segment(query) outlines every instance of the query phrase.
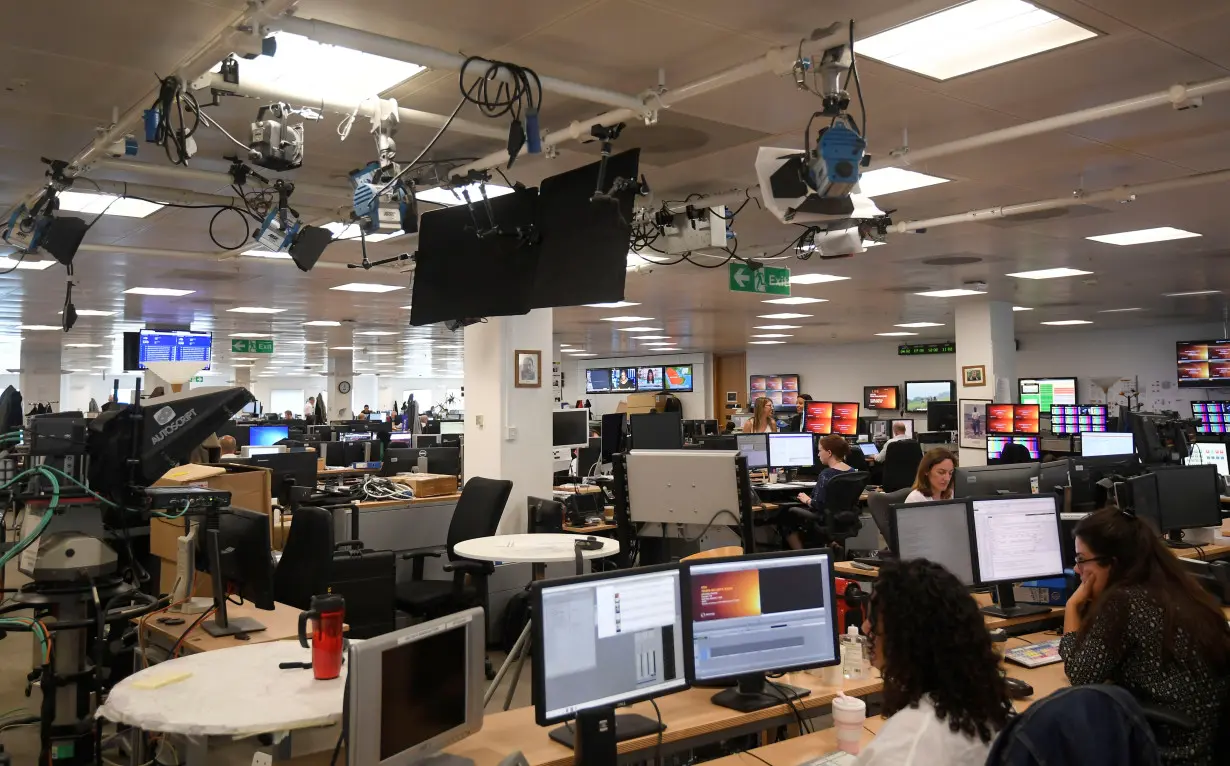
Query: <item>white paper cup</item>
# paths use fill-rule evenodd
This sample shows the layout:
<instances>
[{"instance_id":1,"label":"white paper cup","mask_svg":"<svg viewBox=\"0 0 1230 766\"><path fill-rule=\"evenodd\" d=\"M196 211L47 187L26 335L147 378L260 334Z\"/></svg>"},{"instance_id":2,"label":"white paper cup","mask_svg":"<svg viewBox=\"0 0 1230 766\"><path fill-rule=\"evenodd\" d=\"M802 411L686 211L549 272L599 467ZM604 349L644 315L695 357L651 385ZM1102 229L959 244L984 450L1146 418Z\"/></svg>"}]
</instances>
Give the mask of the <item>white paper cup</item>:
<instances>
[{"instance_id":1,"label":"white paper cup","mask_svg":"<svg viewBox=\"0 0 1230 766\"><path fill-rule=\"evenodd\" d=\"M862 733L866 717L866 703L859 698L842 695L834 698L831 707L839 749L854 755L859 753Z\"/></svg>"}]
</instances>

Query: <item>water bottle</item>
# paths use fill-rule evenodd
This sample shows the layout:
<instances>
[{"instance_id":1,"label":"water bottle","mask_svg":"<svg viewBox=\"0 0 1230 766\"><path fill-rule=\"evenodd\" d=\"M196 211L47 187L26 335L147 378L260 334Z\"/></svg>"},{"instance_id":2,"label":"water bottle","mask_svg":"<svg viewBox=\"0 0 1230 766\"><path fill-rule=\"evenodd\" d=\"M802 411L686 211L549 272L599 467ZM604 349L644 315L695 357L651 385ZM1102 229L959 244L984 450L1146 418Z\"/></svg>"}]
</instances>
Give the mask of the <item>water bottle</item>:
<instances>
[{"instance_id":1,"label":"water bottle","mask_svg":"<svg viewBox=\"0 0 1230 766\"><path fill-rule=\"evenodd\" d=\"M850 625L847 630L846 634L841 637L841 651L843 674L846 680L862 680L867 677L869 665L867 639L859 634L858 626Z\"/></svg>"}]
</instances>

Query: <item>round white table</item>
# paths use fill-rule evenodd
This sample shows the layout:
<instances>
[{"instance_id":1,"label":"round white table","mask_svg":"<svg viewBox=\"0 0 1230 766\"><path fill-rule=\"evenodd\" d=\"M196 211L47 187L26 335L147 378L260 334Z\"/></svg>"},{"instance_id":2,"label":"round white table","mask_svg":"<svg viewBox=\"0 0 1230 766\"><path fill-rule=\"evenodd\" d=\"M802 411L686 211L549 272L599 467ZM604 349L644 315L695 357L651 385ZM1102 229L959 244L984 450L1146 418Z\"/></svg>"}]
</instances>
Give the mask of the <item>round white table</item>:
<instances>
[{"instance_id":1,"label":"round white table","mask_svg":"<svg viewBox=\"0 0 1230 766\"><path fill-rule=\"evenodd\" d=\"M562 533L537 533L504 535L476 538L457 543L452 550L456 555L474 560L501 563L529 563L535 565L535 577L540 565L576 561L576 541L591 539L602 543L600 548L580 551L582 561L599 559L619 554L620 544L614 539ZM484 697L484 706L489 702L500 682L515 662L515 668L503 709L508 710L517 685L525 658L529 653L531 623L527 624L490 685ZM578 575L584 574L578 561Z\"/></svg>"},{"instance_id":2,"label":"round white table","mask_svg":"<svg viewBox=\"0 0 1230 766\"><path fill-rule=\"evenodd\" d=\"M100 717L147 731L203 738L212 736L239 737L335 724L341 720L346 673L345 665L338 679L317 681L310 669L279 669L280 662L311 662L311 652L294 641L278 641L197 653L154 665L118 682L98 711Z\"/></svg>"}]
</instances>

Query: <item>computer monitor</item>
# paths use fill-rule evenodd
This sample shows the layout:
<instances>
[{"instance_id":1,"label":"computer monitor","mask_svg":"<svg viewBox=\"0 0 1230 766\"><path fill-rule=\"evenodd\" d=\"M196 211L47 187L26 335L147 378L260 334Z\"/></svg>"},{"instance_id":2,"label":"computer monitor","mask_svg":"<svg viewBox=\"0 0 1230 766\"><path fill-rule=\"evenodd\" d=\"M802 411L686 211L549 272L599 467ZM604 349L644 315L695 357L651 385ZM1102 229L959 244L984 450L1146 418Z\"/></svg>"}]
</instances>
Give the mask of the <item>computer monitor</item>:
<instances>
[{"instance_id":1,"label":"computer monitor","mask_svg":"<svg viewBox=\"0 0 1230 766\"><path fill-rule=\"evenodd\" d=\"M1137 505L1137 514L1153 521L1159 530L1167 536L1166 543L1173 547L1193 547L1188 543L1184 543L1182 529L1216 526L1221 525L1220 498L1216 467L1211 465L1195 465L1191 466L1159 466L1152 469L1149 475L1153 476L1156 496L1149 499L1147 510L1142 511L1136 489L1133 489L1133 498Z\"/></svg>"},{"instance_id":2,"label":"computer monitor","mask_svg":"<svg viewBox=\"0 0 1230 766\"><path fill-rule=\"evenodd\" d=\"M968 502L959 500L906 504L893 504L889 506L889 548L901 559L924 558L939 564L956 576L964 585L971 586L974 582L968 519Z\"/></svg>"},{"instance_id":3,"label":"computer monitor","mask_svg":"<svg viewBox=\"0 0 1230 766\"><path fill-rule=\"evenodd\" d=\"M464 434L464 421L456 420L444 420L439 422L439 430L440 434L452 434L457 435Z\"/></svg>"},{"instance_id":4,"label":"computer monitor","mask_svg":"<svg viewBox=\"0 0 1230 766\"><path fill-rule=\"evenodd\" d=\"M769 468L768 442L766 434L738 434L736 438L737 448L747 459L747 467L751 470Z\"/></svg>"},{"instance_id":5,"label":"computer monitor","mask_svg":"<svg viewBox=\"0 0 1230 766\"><path fill-rule=\"evenodd\" d=\"M1056 487L1064 487L1069 486L1070 478L1069 472L1070 468L1070 461L1066 459L1042 463L1040 467L1038 485L1040 494L1054 493Z\"/></svg>"},{"instance_id":6,"label":"computer monitor","mask_svg":"<svg viewBox=\"0 0 1230 766\"><path fill-rule=\"evenodd\" d=\"M1077 434L1086 431L1103 432L1107 430L1108 422L1108 409L1106 405L1062 405L1056 404L1051 407L1050 415L1051 421L1051 431L1058 435Z\"/></svg>"},{"instance_id":7,"label":"computer monitor","mask_svg":"<svg viewBox=\"0 0 1230 766\"><path fill-rule=\"evenodd\" d=\"M905 409L909 412L926 412L928 403L933 401L942 402L956 402L956 386L954 380L934 380L932 381L905 381L904 388Z\"/></svg>"},{"instance_id":8,"label":"computer monitor","mask_svg":"<svg viewBox=\"0 0 1230 766\"><path fill-rule=\"evenodd\" d=\"M289 427L284 425L278 426L254 426L249 429L249 444L252 446L272 446L276 444L280 441L288 438L289 431Z\"/></svg>"},{"instance_id":9,"label":"computer monitor","mask_svg":"<svg viewBox=\"0 0 1230 766\"><path fill-rule=\"evenodd\" d=\"M456 447L433 447L412 450L415 466L420 460L425 459L427 467L426 472L431 474L459 476L461 472L461 450Z\"/></svg>"},{"instance_id":10,"label":"computer monitor","mask_svg":"<svg viewBox=\"0 0 1230 766\"><path fill-rule=\"evenodd\" d=\"M625 434L627 419L626 413L610 413L602 415L601 426L601 461L610 462L613 456L625 451Z\"/></svg>"},{"instance_id":11,"label":"computer monitor","mask_svg":"<svg viewBox=\"0 0 1230 766\"><path fill-rule=\"evenodd\" d=\"M668 412L666 413L654 413L634 414L629 417L631 440L631 448L639 450L678 450L683 448L682 420L680 412Z\"/></svg>"},{"instance_id":12,"label":"computer monitor","mask_svg":"<svg viewBox=\"0 0 1230 766\"><path fill-rule=\"evenodd\" d=\"M901 425L905 430L904 434L905 438L914 439L914 420L911 418L895 419L891 421L891 428L888 432L891 437L895 437L898 425Z\"/></svg>"},{"instance_id":13,"label":"computer monitor","mask_svg":"<svg viewBox=\"0 0 1230 766\"><path fill-rule=\"evenodd\" d=\"M1018 464L959 467L954 471L953 482L954 496L958 498L984 496L999 494L1024 494L1033 492L1033 483L1038 479L1040 470L1039 463L1030 462Z\"/></svg>"},{"instance_id":14,"label":"computer monitor","mask_svg":"<svg viewBox=\"0 0 1230 766\"><path fill-rule=\"evenodd\" d=\"M957 402L938 402L932 401L927 404L927 431L956 431L958 426Z\"/></svg>"},{"instance_id":15,"label":"computer monitor","mask_svg":"<svg viewBox=\"0 0 1230 766\"><path fill-rule=\"evenodd\" d=\"M812 433L768 433L768 450L769 468L813 468L816 463L816 452L814 448Z\"/></svg>"},{"instance_id":16,"label":"computer monitor","mask_svg":"<svg viewBox=\"0 0 1230 766\"><path fill-rule=\"evenodd\" d=\"M552 446L556 448L577 448L587 446L588 442L588 411L583 409L556 410L552 412ZM442 422L441 434L445 433Z\"/></svg>"},{"instance_id":17,"label":"computer monitor","mask_svg":"<svg viewBox=\"0 0 1230 766\"><path fill-rule=\"evenodd\" d=\"M279 498L282 503L287 503L290 499L286 492L287 482L295 486L316 489L318 466L318 454L313 451L298 451L254 456L245 461L249 464L270 470L272 474L271 479L271 489L273 496Z\"/></svg>"},{"instance_id":18,"label":"computer monitor","mask_svg":"<svg viewBox=\"0 0 1230 766\"><path fill-rule=\"evenodd\" d=\"M736 435L709 436L704 436L699 438L698 443L706 449L715 450L735 451L739 449Z\"/></svg>"},{"instance_id":19,"label":"computer monitor","mask_svg":"<svg viewBox=\"0 0 1230 766\"><path fill-rule=\"evenodd\" d=\"M440 443L441 435L437 434L417 434L412 443L415 448L425 448L429 447L444 446Z\"/></svg>"},{"instance_id":20,"label":"computer monitor","mask_svg":"<svg viewBox=\"0 0 1230 766\"><path fill-rule=\"evenodd\" d=\"M212 636L222 636L261 631L266 627L256 619L245 617L229 617L226 612L228 590L251 602L259 610L274 610L270 516L264 513L238 508L232 508L217 515L216 529L211 530L209 518L200 522L196 532L195 569L211 574L214 595L215 617L202 623L202 628ZM221 565L216 569L215 560Z\"/></svg>"},{"instance_id":21,"label":"computer monitor","mask_svg":"<svg viewBox=\"0 0 1230 766\"><path fill-rule=\"evenodd\" d=\"M750 555L728 559L696 560L685 564L682 581L687 677L694 683L735 677L738 685L712 697L713 703L746 713L782 704L786 699L807 696L808 690L767 681L764 674L838 664L839 660L835 586L830 553L811 550Z\"/></svg>"},{"instance_id":22,"label":"computer monitor","mask_svg":"<svg viewBox=\"0 0 1230 766\"><path fill-rule=\"evenodd\" d=\"M873 442L862 442L857 445L866 458L874 458L878 455L879 450Z\"/></svg>"},{"instance_id":23,"label":"computer monitor","mask_svg":"<svg viewBox=\"0 0 1230 766\"><path fill-rule=\"evenodd\" d=\"M278 454L288 451L285 446L280 445L276 446L245 446L240 448L240 454L242 458L248 458L266 455Z\"/></svg>"},{"instance_id":24,"label":"computer monitor","mask_svg":"<svg viewBox=\"0 0 1230 766\"><path fill-rule=\"evenodd\" d=\"M1135 454L1135 441L1132 433L1112 432L1088 432L1082 431L1080 435L1081 439L1081 457L1130 456Z\"/></svg>"},{"instance_id":25,"label":"computer monitor","mask_svg":"<svg viewBox=\"0 0 1230 766\"><path fill-rule=\"evenodd\" d=\"M413 433L408 431L401 432L394 432L390 434L390 442L400 442L413 443Z\"/></svg>"},{"instance_id":26,"label":"computer monitor","mask_svg":"<svg viewBox=\"0 0 1230 766\"><path fill-rule=\"evenodd\" d=\"M613 722L616 741L657 733L662 727L653 719L632 715L614 715L614 707L685 689L688 684L684 663L685 650L679 567L675 564L535 582L531 588L533 696L536 722L543 726L577 718L582 737L593 720ZM550 738L573 748L575 744L574 728L567 726L551 731Z\"/></svg>"},{"instance_id":27,"label":"computer monitor","mask_svg":"<svg viewBox=\"0 0 1230 766\"><path fill-rule=\"evenodd\" d=\"M424 763L445 747L481 730L483 719L484 655L484 612L475 608L350 644L347 667L347 766L413 766Z\"/></svg>"},{"instance_id":28,"label":"computer monitor","mask_svg":"<svg viewBox=\"0 0 1230 766\"><path fill-rule=\"evenodd\" d=\"M1058 500L1055 494L1021 495L987 498L974 498L969 501L969 522L973 540L975 584L997 586L998 604L982 608L985 613L1004 618L1049 612L1048 606L1016 605L1013 590L1014 583L1063 575L1062 547L1063 543Z\"/></svg>"},{"instance_id":29,"label":"computer monitor","mask_svg":"<svg viewBox=\"0 0 1230 766\"><path fill-rule=\"evenodd\" d=\"M385 477L403 473L410 473L417 467L420 449L411 448L390 448L384 455L379 475Z\"/></svg>"},{"instance_id":30,"label":"computer monitor","mask_svg":"<svg viewBox=\"0 0 1230 766\"><path fill-rule=\"evenodd\" d=\"M1007 435L991 434L986 436L987 463L1001 460L1004 449L1008 444L1019 444L1027 449L1032 460L1040 460L1040 437L1035 436Z\"/></svg>"},{"instance_id":31,"label":"computer monitor","mask_svg":"<svg viewBox=\"0 0 1230 766\"><path fill-rule=\"evenodd\" d=\"M372 439L372 433L365 431L353 431L349 432L341 432L337 433L338 440L342 442L351 442L368 441Z\"/></svg>"},{"instance_id":32,"label":"computer monitor","mask_svg":"<svg viewBox=\"0 0 1230 766\"><path fill-rule=\"evenodd\" d=\"M1220 476L1230 476L1230 460L1228 460L1227 447L1224 443L1216 443L1196 442L1191 445L1191 452L1184 464L1189 465L1215 465Z\"/></svg>"}]
</instances>

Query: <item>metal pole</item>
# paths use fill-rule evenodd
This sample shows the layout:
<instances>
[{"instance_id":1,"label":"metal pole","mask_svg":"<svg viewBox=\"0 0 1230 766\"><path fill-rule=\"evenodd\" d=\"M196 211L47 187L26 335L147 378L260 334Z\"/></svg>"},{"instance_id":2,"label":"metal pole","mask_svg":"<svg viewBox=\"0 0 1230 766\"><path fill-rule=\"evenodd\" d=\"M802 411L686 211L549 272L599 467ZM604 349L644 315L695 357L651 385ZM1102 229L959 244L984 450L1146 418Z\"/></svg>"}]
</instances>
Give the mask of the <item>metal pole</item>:
<instances>
[{"instance_id":1,"label":"metal pole","mask_svg":"<svg viewBox=\"0 0 1230 766\"><path fill-rule=\"evenodd\" d=\"M214 252L192 251L127 246L121 244L115 245L93 244L88 243L80 245L77 252L91 252L166 258L183 258L201 261L218 261L222 262L236 260L229 251L220 255ZM348 270L347 264L318 261L312 271L323 269L334 270ZM288 258L264 258L263 262L294 267L293 261ZM377 269L385 269L389 271L398 271L389 267L374 267L373 271Z\"/></svg>"},{"instance_id":2,"label":"metal pole","mask_svg":"<svg viewBox=\"0 0 1230 766\"><path fill-rule=\"evenodd\" d=\"M176 165L163 165L127 159L118 159L108 158L99 160L92 165L94 169L139 173L176 179L190 180L225 186L234 183L230 173ZM332 187L295 181L296 193L334 197L350 200L354 194L350 188ZM265 188L265 185L249 175L248 183L259 188Z\"/></svg>"},{"instance_id":3,"label":"metal pole","mask_svg":"<svg viewBox=\"0 0 1230 766\"><path fill-rule=\"evenodd\" d=\"M210 194L181 189L110 180L81 177L81 181L73 186L74 190L89 189L102 193L123 196L138 197L164 203L202 204L232 206L243 209L246 202L238 197ZM295 205L301 213L320 214L335 213L333 209Z\"/></svg>"}]
</instances>

